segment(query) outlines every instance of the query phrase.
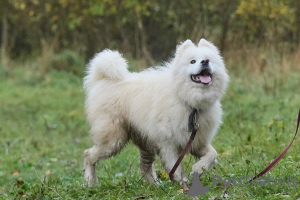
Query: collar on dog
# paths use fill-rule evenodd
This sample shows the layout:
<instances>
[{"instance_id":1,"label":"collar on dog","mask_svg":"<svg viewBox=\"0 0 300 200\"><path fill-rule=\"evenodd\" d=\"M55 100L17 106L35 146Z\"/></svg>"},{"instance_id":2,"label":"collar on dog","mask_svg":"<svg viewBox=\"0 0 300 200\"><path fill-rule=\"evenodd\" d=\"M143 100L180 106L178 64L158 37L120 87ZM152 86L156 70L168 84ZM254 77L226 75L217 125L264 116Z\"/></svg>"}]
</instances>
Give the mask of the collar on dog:
<instances>
[{"instance_id":1,"label":"collar on dog","mask_svg":"<svg viewBox=\"0 0 300 200\"><path fill-rule=\"evenodd\" d=\"M174 165L172 169L169 174L171 181L174 181L174 174L176 170L181 162L183 158L188 151L195 137L196 133L199 128L199 124L197 122L197 109L194 108L192 112L189 116L188 127L191 134L190 138L186 146L182 152L181 153L178 159Z\"/></svg>"}]
</instances>

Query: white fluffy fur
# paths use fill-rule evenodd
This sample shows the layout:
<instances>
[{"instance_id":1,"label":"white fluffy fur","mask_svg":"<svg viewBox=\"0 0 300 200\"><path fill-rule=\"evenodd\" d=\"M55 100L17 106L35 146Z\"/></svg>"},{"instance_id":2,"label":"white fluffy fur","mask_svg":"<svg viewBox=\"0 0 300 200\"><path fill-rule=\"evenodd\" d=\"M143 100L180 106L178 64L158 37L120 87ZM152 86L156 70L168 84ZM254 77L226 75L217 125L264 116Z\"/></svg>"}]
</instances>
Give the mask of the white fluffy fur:
<instances>
[{"instance_id":1,"label":"white fluffy fur","mask_svg":"<svg viewBox=\"0 0 300 200\"><path fill-rule=\"evenodd\" d=\"M95 171L95 165L98 160L105 159L119 152L130 139L139 147L141 154L141 170L147 180L153 183L156 178L153 163L155 155L159 156L167 172L171 170L181 151L188 142L190 135L188 129L188 118L193 108L198 108L198 122L200 126L190 151L190 152L200 160L192 167L192 171L202 173L202 168L208 169L216 160L217 153L210 144L221 122L222 112L220 100L226 89L229 78L221 56L217 48L211 43L202 38L197 46L188 40L178 46L173 60L161 67L148 69L139 73L131 73L127 71L127 62L117 51L105 50L97 55L90 61L84 81L86 92L86 99L85 103L87 118L91 128L90 132L94 143L93 147L85 151L84 158L85 178L90 186L98 182ZM208 86L192 82L190 76L198 73L203 59L209 59L212 72L212 81ZM175 173L175 179L181 179L181 173L185 174L181 164ZM196 64L191 64L190 60L196 60Z\"/></svg>"}]
</instances>

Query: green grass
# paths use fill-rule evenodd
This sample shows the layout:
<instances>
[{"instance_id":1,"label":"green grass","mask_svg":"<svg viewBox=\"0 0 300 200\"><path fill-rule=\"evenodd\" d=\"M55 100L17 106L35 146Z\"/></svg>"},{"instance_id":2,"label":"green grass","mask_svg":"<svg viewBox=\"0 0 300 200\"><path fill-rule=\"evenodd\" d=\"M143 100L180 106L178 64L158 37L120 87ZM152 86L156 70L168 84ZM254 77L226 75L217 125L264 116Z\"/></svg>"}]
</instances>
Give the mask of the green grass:
<instances>
[{"instance_id":1,"label":"green grass","mask_svg":"<svg viewBox=\"0 0 300 200\"><path fill-rule=\"evenodd\" d=\"M97 173L99 180L99 187L87 188L82 177L82 151L92 145L90 140L83 107L84 99L84 93L82 89L82 79L69 73L61 71L51 71L42 78L26 68L17 68L9 73L0 68L0 199L136 199L144 197L150 199L183 199L179 183L172 184L168 179L163 179L160 187L148 184L143 181L139 172L139 156L137 148L130 144L118 155L105 161L100 162L97 166ZM233 176L252 175L262 169L286 147L293 136L300 102L299 74L291 73L279 80L270 76L262 81L258 77L240 73L231 73L231 81L227 94L222 100L225 113L223 118L224 122L213 141L213 145L219 154L218 159L220 163L200 178L201 182L205 185L210 186L210 190L203 199L211 198L222 199L225 192L229 195L229 199L295 199L300 198L300 192L299 187L272 187L266 186L240 187L231 187L227 189L220 187L212 187L212 176L217 175L224 178ZM300 181L300 170L299 137L297 137L293 145L284 158L267 175L277 178L284 178L288 175ZM192 165L195 161L190 155L184 159L185 170L189 173ZM160 175L164 171L158 159L155 166ZM123 177L115 177L115 173L123 173Z\"/></svg>"}]
</instances>

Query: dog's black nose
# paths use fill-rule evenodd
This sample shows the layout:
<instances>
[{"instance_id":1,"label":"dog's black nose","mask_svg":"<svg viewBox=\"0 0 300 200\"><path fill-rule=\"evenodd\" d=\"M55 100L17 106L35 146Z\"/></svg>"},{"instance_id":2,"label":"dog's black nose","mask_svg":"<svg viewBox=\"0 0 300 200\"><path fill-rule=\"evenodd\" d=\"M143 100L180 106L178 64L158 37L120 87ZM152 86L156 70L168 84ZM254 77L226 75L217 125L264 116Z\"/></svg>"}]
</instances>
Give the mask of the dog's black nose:
<instances>
[{"instance_id":1,"label":"dog's black nose","mask_svg":"<svg viewBox=\"0 0 300 200\"><path fill-rule=\"evenodd\" d=\"M204 59L206 60L202 60L201 63L203 65L208 65L209 63L209 59Z\"/></svg>"}]
</instances>

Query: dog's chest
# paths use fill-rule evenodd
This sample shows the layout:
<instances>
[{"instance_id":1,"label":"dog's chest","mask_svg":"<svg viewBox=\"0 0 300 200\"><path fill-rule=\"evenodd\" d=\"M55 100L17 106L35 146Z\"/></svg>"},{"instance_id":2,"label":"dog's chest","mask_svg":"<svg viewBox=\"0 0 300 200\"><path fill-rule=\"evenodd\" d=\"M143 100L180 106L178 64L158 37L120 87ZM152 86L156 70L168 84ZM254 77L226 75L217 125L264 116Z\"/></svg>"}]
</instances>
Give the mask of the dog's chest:
<instances>
[{"instance_id":1,"label":"dog's chest","mask_svg":"<svg viewBox=\"0 0 300 200\"><path fill-rule=\"evenodd\" d=\"M197 122L200 126L196 128L199 130L197 131L194 143L196 144L199 143L207 143L210 139L212 133L213 135L213 130L215 126L215 121L210 114L201 112L197 114ZM173 138L177 144L181 146L186 144L188 141L191 135L191 133L188 128L188 119L180 121L178 121L179 126L175 129L174 130Z\"/></svg>"}]
</instances>

